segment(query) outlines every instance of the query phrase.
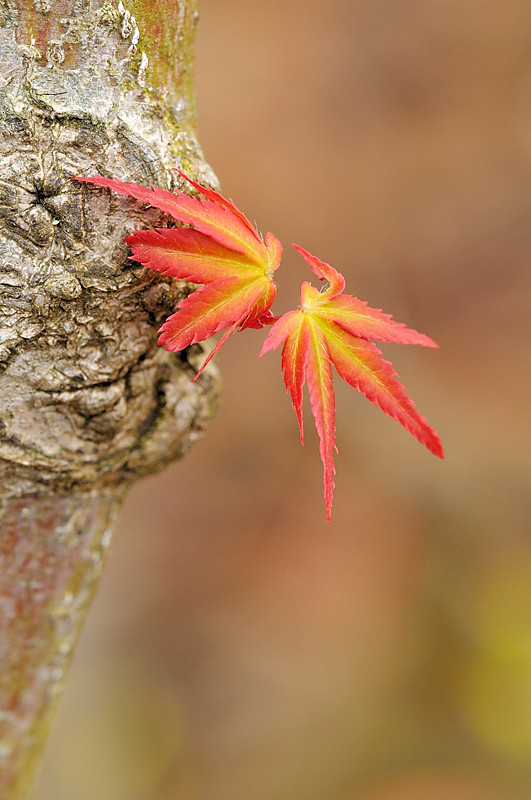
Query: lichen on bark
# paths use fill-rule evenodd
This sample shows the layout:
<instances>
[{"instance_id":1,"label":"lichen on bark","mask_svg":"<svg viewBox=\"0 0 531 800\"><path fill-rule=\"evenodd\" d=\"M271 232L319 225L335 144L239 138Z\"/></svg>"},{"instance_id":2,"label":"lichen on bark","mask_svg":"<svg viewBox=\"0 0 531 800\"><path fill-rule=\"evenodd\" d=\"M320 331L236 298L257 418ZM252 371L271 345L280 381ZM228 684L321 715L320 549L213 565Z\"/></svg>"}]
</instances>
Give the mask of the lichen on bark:
<instances>
[{"instance_id":1,"label":"lichen on bark","mask_svg":"<svg viewBox=\"0 0 531 800\"><path fill-rule=\"evenodd\" d=\"M158 327L192 286L147 270L130 260L123 238L132 229L175 224L163 214L138 202L71 181L77 175L99 174L166 188L183 187L172 167L180 167L201 181L215 185L216 179L205 163L195 135L195 105L191 86L193 33L197 14L194 0L168 0L155 4L142 0L126 3L94 0L0 0L0 601L6 609L31 560L12 560L29 539L55 541L39 592L23 594L22 617L50 619L51 609L41 608L35 594L56 606L73 580L82 596L95 583L92 569L81 570L59 545L49 523L45 531L34 511L45 502L72 516L72 536L82 535L87 505L111 517L125 486L184 454L201 435L215 412L220 394L216 367L208 367L197 382L191 383L204 354L200 344L171 356L156 345ZM0 687L0 788L11 797L22 797L20 748L34 749L35 731L27 720L24 743L2 739L2 726L23 703L20 692L35 697L35 674L28 655L40 635L44 648L50 628L45 626L25 640L19 629L14 641L11 617L0 615L0 636L10 653L0 647L0 668L5 678ZM64 669L41 671L43 697L63 680ZM23 508L34 521L34 530L12 521ZM67 581L61 569L67 562L75 572ZM18 673L16 691L8 676ZM16 767L10 754L17 750L20 757ZM10 727L12 738L21 726Z\"/></svg>"}]
</instances>

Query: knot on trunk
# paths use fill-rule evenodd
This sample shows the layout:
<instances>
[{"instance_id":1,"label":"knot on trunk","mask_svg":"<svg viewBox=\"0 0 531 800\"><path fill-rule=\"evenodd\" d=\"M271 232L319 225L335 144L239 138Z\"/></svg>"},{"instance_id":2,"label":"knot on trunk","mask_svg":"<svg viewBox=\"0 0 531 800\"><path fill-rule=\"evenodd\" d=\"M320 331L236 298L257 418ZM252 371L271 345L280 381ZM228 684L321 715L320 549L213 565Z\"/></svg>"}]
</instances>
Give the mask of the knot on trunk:
<instances>
[{"instance_id":1,"label":"knot on trunk","mask_svg":"<svg viewBox=\"0 0 531 800\"><path fill-rule=\"evenodd\" d=\"M131 230L172 224L163 214L133 200L71 182L74 176L99 174L172 189L172 167L184 165L193 174L212 179L189 124L182 124L158 96L151 95L134 81L137 53L122 32L124 14L109 11L107 3L97 13L89 2L85 19L63 20L64 40L51 40L45 58L30 57L9 27L0 28L0 53L7 68L0 77L0 481L16 493L38 491L44 486L53 491L97 483L126 482L163 466L186 451L206 427L217 405L219 390L216 370L207 370L197 383L191 383L203 352L199 344L175 357L156 346L157 330L191 286L162 276L131 261L123 239ZM72 64L74 48L85 60L84 69Z\"/></svg>"}]
</instances>

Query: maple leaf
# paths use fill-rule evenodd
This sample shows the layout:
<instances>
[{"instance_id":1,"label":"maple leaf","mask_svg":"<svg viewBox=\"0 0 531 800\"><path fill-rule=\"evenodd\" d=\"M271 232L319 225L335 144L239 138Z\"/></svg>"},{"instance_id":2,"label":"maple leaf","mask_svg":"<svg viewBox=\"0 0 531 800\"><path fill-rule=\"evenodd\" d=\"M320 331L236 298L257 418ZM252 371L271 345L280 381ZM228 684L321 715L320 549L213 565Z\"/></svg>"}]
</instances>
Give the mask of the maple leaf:
<instances>
[{"instance_id":1,"label":"maple leaf","mask_svg":"<svg viewBox=\"0 0 531 800\"><path fill-rule=\"evenodd\" d=\"M78 177L73 180L97 184L150 204L190 227L133 231L125 240L133 250L130 258L171 277L189 281L202 286L178 304L177 311L166 320L159 332L158 344L165 344L167 350L178 351L209 338L223 329L227 330L205 361L194 380L198 377L212 357L235 330L263 326L273 319L269 310L276 293L273 275L281 260L282 246L273 234L268 233L264 241L242 212L230 201L214 190L203 186L178 170L176 171L203 196L198 198L179 192L173 193L153 186L149 188L99 176Z\"/></svg>"},{"instance_id":2,"label":"maple leaf","mask_svg":"<svg viewBox=\"0 0 531 800\"><path fill-rule=\"evenodd\" d=\"M298 310L286 313L273 324L259 356L282 345L282 367L285 383L298 419L302 444L304 440L302 409L304 383L308 385L311 407L320 441L320 453L324 469L324 494L327 517L330 521L334 484L335 414L332 363L342 378L401 424L436 455L443 458L441 443L436 433L418 413L399 381L392 365L381 357L381 352L371 340L438 347L430 338L394 321L390 316L343 292L345 281L340 273L299 246L294 245L318 277L326 282L321 292L306 281L301 288L301 304Z\"/></svg>"}]
</instances>

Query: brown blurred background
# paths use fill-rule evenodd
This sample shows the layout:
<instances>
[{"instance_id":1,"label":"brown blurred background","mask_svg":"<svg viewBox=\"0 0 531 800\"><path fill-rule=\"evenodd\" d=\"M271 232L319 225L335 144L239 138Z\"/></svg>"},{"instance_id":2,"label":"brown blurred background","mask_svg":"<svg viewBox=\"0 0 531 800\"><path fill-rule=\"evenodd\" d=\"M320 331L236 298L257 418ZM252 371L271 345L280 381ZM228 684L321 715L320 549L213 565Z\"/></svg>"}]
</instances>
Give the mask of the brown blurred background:
<instances>
[{"instance_id":1,"label":"brown blurred background","mask_svg":"<svg viewBox=\"0 0 531 800\"><path fill-rule=\"evenodd\" d=\"M294 240L343 271L348 290L439 341L441 351L385 345L416 405L441 435L448 457L440 463L398 425L345 385L337 388L338 474L332 523L325 523L321 466L310 417L305 449L281 381L278 353L258 361L262 332L233 336L218 359L225 383L224 405L203 441L184 461L135 487L128 499L103 583L81 642L37 793L38 800L519 800L531 794L531 527L529 398L531 386L531 0L200 0L196 71L201 141L223 187L264 232L272 229L286 246L277 307L282 312L297 304L299 283L312 276L289 243Z\"/></svg>"}]
</instances>

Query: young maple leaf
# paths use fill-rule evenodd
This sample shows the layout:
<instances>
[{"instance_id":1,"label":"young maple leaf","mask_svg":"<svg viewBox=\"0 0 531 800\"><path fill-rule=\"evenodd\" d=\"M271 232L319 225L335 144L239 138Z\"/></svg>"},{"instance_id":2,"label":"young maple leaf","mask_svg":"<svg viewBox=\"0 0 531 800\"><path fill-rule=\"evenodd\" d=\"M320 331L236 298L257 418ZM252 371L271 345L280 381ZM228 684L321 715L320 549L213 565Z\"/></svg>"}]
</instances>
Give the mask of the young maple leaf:
<instances>
[{"instance_id":1,"label":"young maple leaf","mask_svg":"<svg viewBox=\"0 0 531 800\"><path fill-rule=\"evenodd\" d=\"M335 403L331 368L333 364L340 376L388 414L397 420L434 454L443 458L441 443L436 433L418 413L398 380L392 365L381 357L381 352L370 340L438 347L430 338L392 320L391 316L371 308L364 302L342 293L346 282L341 274L300 247L294 245L318 277L326 282L321 292L306 281L301 287L301 304L298 310L286 313L275 322L266 339L260 356L282 345L282 366L286 388L290 395L299 423L302 444L304 443L302 409L304 382L308 384L311 407L320 441L320 453L324 468L324 493L327 517L330 521L335 469L333 459L335 444Z\"/></svg>"},{"instance_id":2,"label":"young maple leaf","mask_svg":"<svg viewBox=\"0 0 531 800\"><path fill-rule=\"evenodd\" d=\"M145 202L167 213L180 222L193 227L133 231L125 240L130 245L133 254L130 258L171 277L188 280L202 286L179 303L176 312L167 319L160 330L158 342L171 351L179 351L190 345L203 341L223 329L227 330L205 361L194 380L199 376L208 362L232 333L238 328L259 327L272 318L270 308L276 293L273 275L281 260L282 246L273 234L268 233L264 241L242 212L233 203L214 190L203 186L177 170L201 195L200 199L178 192L174 193L152 186L148 188L98 176L78 177L73 180L97 184Z\"/></svg>"}]
</instances>

